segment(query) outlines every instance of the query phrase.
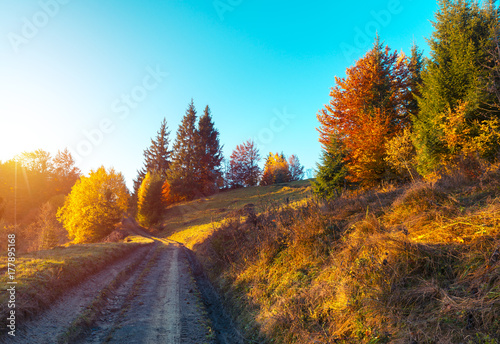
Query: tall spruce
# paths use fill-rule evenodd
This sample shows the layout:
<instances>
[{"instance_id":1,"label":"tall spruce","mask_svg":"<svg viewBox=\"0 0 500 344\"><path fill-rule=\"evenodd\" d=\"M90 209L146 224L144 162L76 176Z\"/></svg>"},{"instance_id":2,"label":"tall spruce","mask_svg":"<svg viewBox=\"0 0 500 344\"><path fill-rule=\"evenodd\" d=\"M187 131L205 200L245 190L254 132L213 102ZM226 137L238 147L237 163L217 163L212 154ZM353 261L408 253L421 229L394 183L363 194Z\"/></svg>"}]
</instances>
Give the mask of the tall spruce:
<instances>
[{"instance_id":1,"label":"tall spruce","mask_svg":"<svg viewBox=\"0 0 500 344\"><path fill-rule=\"evenodd\" d=\"M198 135L196 125L197 113L192 99L189 105L178 129L173 147L172 164L171 162L168 178L171 188L171 192L180 199L191 199L195 197L200 190L198 174L200 164L198 157L196 145L198 140Z\"/></svg>"},{"instance_id":2,"label":"tall spruce","mask_svg":"<svg viewBox=\"0 0 500 344\"><path fill-rule=\"evenodd\" d=\"M151 146L144 151L145 165L146 171L158 174L162 176L166 176L170 166L171 160L171 156L172 152L169 148L170 141L169 136L170 134L165 117L161 123L161 127L157 133L156 139L151 139Z\"/></svg>"},{"instance_id":3,"label":"tall spruce","mask_svg":"<svg viewBox=\"0 0 500 344\"><path fill-rule=\"evenodd\" d=\"M423 53L414 42L411 49L411 55L409 59L408 67L409 71L409 87L410 93L407 100L408 101L407 108L409 112L412 116L418 116L419 111L418 98L421 97L420 88L422 84L423 57Z\"/></svg>"},{"instance_id":4,"label":"tall spruce","mask_svg":"<svg viewBox=\"0 0 500 344\"><path fill-rule=\"evenodd\" d=\"M443 129L448 121L448 114L452 114L461 106L465 104L465 118L470 125L476 120L484 120L499 115L498 109L493 109L487 104L492 104L492 94L487 92L488 73L491 62L488 56L498 35L498 10L493 1L487 1L480 5L477 1L457 0L441 0L433 24L435 30L428 41L431 51L431 58L426 60L426 67L422 74L423 85L421 89L421 97L417 100L420 107L420 113L413 117L415 135L414 140L417 150L419 172L424 175L440 168L441 157L449 153ZM465 130L470 135L474 135L474 130Z\"/></svg>"},{"instance_id":5,"label":"tall spruce","mask_svg":"<svg viewBox=\"0 0 500 344\"><path fill-rule=\"evenodd\" d=\"M148 172L158 174L165 179L170 168L172 151L169 150L170 140L169 136L170 132L167 125L166 119L164 118L155 138L151 140L150 146L144 150L144 166L139 170L133 186L134 188L131 203L136 204L137 200L138 191L145 177Z\"/></svg>"},{"instance_id":6,"label":"tall spruce","mask_svg":"<svg viewBox=\"0 0 500 344\"><path fill-rule=\"evenodd\" d=\"M200 191L203 195L209 195L214 193L221 187L223 186L222 175L222 169L221 164L223 159L222 148L220 144L218 130L214 127L209 106L207 105L202 116L200 117L198 126L196 147L198 156L199 170L197 174Z\"/></svg>"}]
</instances>

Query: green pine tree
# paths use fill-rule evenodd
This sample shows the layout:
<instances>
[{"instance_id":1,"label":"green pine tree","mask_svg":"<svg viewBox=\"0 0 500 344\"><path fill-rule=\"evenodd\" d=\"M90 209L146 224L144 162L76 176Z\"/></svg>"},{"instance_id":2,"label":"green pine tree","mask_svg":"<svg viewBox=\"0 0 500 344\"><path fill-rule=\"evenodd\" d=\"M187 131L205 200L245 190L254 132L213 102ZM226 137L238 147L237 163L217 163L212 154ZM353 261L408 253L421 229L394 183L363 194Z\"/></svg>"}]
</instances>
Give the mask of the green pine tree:
<instances>
[{"instance_id":1,"label":"green pine tree","mask_svg":"<svg viewBox=\"0 0 500 344\"><path fill-rule=\"evenodd\" d=\"M196 145L198 135L196 125L197 113L192 99L177 131L176 139L173 146L172 162L170 168L168 179L171 187L171 191L178 199L193 199L200 190L198 175L200 163L198 160Z\"/></svg>"},{"instance_id":2,"label":"green pine tree","mask_svg":"<svg viewBox=\"0 0 500 344\"><path fill-rule=\"evenodd\" d=\"M202 116L199 118L196 147L198 151L199 170L197 174L199 179L198 182L201 188L199 191L204 195L210 195L217 191L222 185L222 176L221 163L223 159L222 148L220 144L218 130L214 127L209 106L207 105Z\"/></svg>"},{"instance_id":3,"label":"green pine tree","mask_svg":"<svg viewBox=\"0 0 500 344\"><path fill-rule=\"evenodd\" d=\"M411 51L408 68L410 72L410 78L409 85L411 92L411 96L407 108L410 114L414 116L418 116L419 110L418 99L421 95L420 91L420 87L422 83L423 57L423 53L416 44L413 44Z\"/></svg>"},{"instance_id":4,"label":"green pine tree","mask_svg":"<svg viewBox=\"0 0 500 344\"><path fill-rule=\"evenodd\" d=\"M171 160L171 156L172 152L169 148L170 140L169 138L170 132L167 125L166 119L164 118L161 124L160 130L157 133L156 139L151 139L151 146L144 151L145 163L145 170L148 172L154 172L159 174L163 176L166 176L170 166Z\"/></svg>"},{"instance_id":5,"label":"green pine tree","mask_svg":"<svg viewBox=\"0 0 500 344\"><path fill-rule=\"evenodd\" d=\"M437 170L441 163L441 157L449 153L444 137L443 127L447 119L445 114L454 112L462 103L466 103L466 112L465 117L470 125L475 120L483 120L487 116L498 116L499 112L486 108L492 103L491 94L487 92L488 68L488 55L498 34L498 23L499 17L493 1L488 1L482 7L479 3L465 0L439 0L439 8L433 24L435 30L428 41L431 49L431 59L426 59L426 67L422 74L423 85L420 90L421 96L418 100L420 108L420 113L413 117L415 135L414 140L417 149L419 173L425 174Z\"/></svg>"},{"instance_id":6,"label":"green pine tree","mask_svg":"<svg viewBox=\"0 0 500 344\"><path fill-rule=\"evenodd\" d=\"M164 118L158 131L155 139L151 139L151 144L148 148L144 150L144 166L137 172L138 174L136 178L133 182L133 193L131 199L132 210L134 210L138 200L138 191L147 173L152 172L160 174L165 179L170 168L172 151L169 150L170 140L169 138L170 132L167 125L166 119Z\"/></svg>"},{"instance_id":7,"label":"green pine tree","mask_svg":"<svg viewBox=\"0 0 500 344\"><path fill-rule=\"evenodd\" d=\"M320 163L317 164L318 171L317 169L316 177L312 184L313 184L313 192L321 198L328 199L337 197L346 183L347 169L344 162L345 154L340 144L340 141L333 136L325 150L323 150Z\"/></svg>"}]
</instances>

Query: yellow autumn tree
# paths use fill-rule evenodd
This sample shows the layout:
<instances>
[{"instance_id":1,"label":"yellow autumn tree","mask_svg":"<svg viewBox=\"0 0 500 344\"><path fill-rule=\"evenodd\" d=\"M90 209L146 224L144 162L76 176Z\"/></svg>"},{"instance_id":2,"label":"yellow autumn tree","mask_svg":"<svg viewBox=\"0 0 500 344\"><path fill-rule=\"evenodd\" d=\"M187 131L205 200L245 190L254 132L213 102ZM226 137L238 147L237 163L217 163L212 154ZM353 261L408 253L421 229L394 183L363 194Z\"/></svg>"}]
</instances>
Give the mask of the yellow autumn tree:
<instances>
[{"instance_id":1,"label":"yellow autumn tree","mask_svg":"<svg viewBox=\"0 0 500 344\"><path fill-rule=\"evenodd\" d=\"M283 154L274 153L276 154L269 153L264 167L264 171L261 180L260 185L271 185L277 183L282 183L287 182L291 180L291 176L288 162Z\"/></svg>"},{"instance_id":2,"label":"yellow autumn tree","mask_svg":"<svg viewBox=\"0 0 500 344\"><path fill-rule=\"evenodd\" d=\"M129 195L122 173L117 173L112 169L107 170L101 166L98 170L92 170L88 176L82 176L73 187L70 194L67 196L63 207L58 210L57 217L68 232L69 238L76 243L81 243L96 242L111 233L115 224L119 222L122 218L127 209Z\"/></svg>"}]
</instances>

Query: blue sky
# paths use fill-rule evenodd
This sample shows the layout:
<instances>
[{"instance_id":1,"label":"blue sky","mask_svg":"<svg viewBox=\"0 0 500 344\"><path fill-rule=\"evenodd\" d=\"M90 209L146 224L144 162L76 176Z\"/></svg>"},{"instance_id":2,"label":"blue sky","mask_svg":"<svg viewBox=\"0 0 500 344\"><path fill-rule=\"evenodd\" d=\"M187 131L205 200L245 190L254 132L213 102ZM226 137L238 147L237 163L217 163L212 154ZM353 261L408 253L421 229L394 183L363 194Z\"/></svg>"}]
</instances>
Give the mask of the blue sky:
<instances>
[{"instance_id":1,"label":"blue sky","mask_svg":"<svg viewBox=\"0 0 500 344\"><path fill-rule=\"evenodd\" d=\"M297 155L307 169L314 168L322 150L318 142L316 113L329 101L329 89L334 85L334 76L344 76L346 68L371 48L376 31L391 48L408 52L414 41L428 53L425 38L432 33L431 21L437 8L436 1L395 0L344 2L338 1L297 2L249 0L169 0L152 2L103 0L2 0L0 8L0 160L6 160L23 151L41 148L54 154L59 149L70 148L78 159L78 165L85 172L103 165L123 172L129 186L143 162L142 153L158 129L163 117L167 119L173 142L177 128L192 97L199 114L209 104L227 158L236 145L250 138L255 139L263 157L270 151Z\"/></svg>"}]
</instances>

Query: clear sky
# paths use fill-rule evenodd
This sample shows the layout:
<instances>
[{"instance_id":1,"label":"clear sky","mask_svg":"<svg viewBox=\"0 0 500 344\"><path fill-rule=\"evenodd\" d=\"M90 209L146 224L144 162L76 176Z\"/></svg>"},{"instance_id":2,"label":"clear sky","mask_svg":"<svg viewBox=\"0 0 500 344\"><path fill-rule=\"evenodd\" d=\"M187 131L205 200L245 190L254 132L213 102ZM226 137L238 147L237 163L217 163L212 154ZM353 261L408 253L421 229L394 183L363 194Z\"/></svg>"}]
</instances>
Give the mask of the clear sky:
<instances>
[{"instance_id":1,"label":"clear sky","mask_svg":"<svg viewBox=\"0 0 500 344\"><path fill-rule=\"evenodd\" d=\"M258 143L262 157L271 151L297 155L306 169L314 169L322 150L318 142L316 113L329 101L329 90L334 84L334 76L345 76L345 70L371 48L376 30L389 47L408 53L414 41L428 53L426 42L432 31L431 21L437 8L436 1L399 0L321 1L195 0L132 1L128 0L2 0L0 6L0 160L4 161L23 151L41 148L54 154L60 149L69 148L78 158L77 164L85 173L102 165L123 172L129 186L143 162L142 153L158 130L163 117L167 119L173 142L177 128L192 97L199 114L209 104L227 158L237 145L252 137Z\"/></svg>"}]
</instances>

